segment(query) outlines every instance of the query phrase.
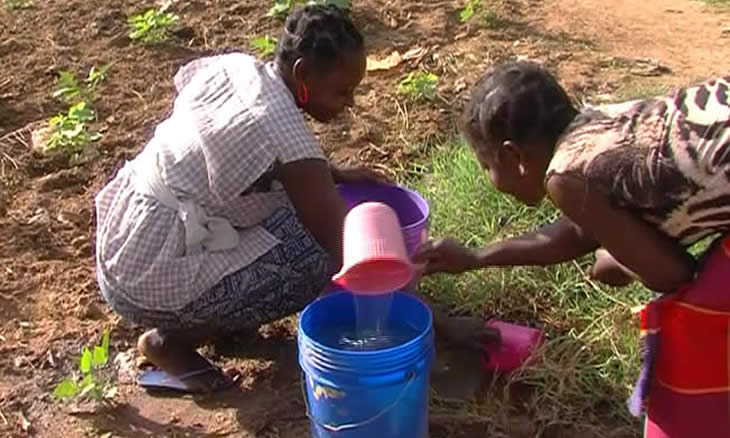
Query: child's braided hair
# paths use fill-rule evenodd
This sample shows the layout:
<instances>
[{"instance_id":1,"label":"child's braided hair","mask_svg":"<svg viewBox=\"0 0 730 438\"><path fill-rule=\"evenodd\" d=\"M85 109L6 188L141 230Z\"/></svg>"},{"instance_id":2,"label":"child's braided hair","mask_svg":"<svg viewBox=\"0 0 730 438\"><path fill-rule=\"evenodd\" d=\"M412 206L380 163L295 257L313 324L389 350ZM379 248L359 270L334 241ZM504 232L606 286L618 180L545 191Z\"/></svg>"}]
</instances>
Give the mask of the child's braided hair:
<instances>
[{"instance_id":1,"label":"child's braided hair","mask_svg":"<svg viewBox=\"0 0 730 438\"><path fill-rule=\"evenodd\" d=\"M508 139L522 146L536 141L554 146L560 136L578 113L564 89L558 83L554 76L537 64L530 62L511 62L500 66L489 72L480 79L462 116L461 128L474 147L485 144L500 145Z\"/></svg>"},{"instance_id":2,"label":"child's braided hair","mask_svg":"<svg viewBox=\"0 0 730 438\"><path fill-rule=\"evenodd\" d=\"M336 61L343 52L361 50L364 46L364 40L362 35L342 9L332 5L309 5L297 9L288 16L276 50L276 59L280 66L290 70L296 60L305 57L313 60L315 65L321 68L328 68Z\"/></svg>"}]
</instances>

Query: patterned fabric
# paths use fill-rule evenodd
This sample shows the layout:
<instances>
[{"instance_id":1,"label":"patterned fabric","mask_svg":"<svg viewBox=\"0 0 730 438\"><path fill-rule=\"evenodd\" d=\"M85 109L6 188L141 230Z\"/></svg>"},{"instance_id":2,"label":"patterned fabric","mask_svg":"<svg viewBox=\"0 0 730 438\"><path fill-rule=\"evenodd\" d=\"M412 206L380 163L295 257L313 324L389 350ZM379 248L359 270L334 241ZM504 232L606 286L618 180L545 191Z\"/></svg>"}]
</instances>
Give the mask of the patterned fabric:
<instances>
[{"instance_id":1,"label":"patterned fabric","mask_svg":"<svg viewBox=\"0 0 730 438\"><path fill-rule=\"evenodd\" d=\"M654 374L654 367L658 351L660 325L659 320L659 311L658 309L660 301L655 301L649 303L641 309L640 316L640 325L641 343L640 347L641 355L641 368L631 396L628 403L629 409L632 415L638 417L645 414Z\"/></svg>"},{"instance_id":2,"label":"patterned fabric","mask_svg":"<svg viewBox=\"0 0 730 438\"><path fill-rule=\"evenodd\" d=\"M209 215L227 219L239 232L240 242L234 249L186 254L184 229L177 212L136 190L129 162L96 197L97 225L97 268L101 278L128 301L141 308L164 311L179 310L197 299L228 275L241 270L277 245L281 241L258 225L278 208L290 205L281 184L271 178L271 170L278 165L304 159L326 159L290 93L273 64L264 64L244 54L235 53L197 60L183 67L174 78L178 93L171 116L159 125L143 153L155 153L164 184L182 201L191 199Z\"/></svg>"},{"instance_id":3,"label":"patterned fabric","mask_svg":"<svg viewBox=\"0 0 730 438\"><path fill-rule=\"evenodd\" d=\"M707 236L730 229L730 106L728 98L730 77L715 79L695 87L681 89L664 97L628 102L616 105L585 109L569 128L559 143L547 174L571 174L581 176L605 191L617 205L631 210L683 244L691 244Z\"/></svg>"},{"instance_id":4,"label":"patterned fabric","mask_svg":"<svg viewBox=\"0 0 730 438\"><path fill-rule=\"evenodd\" d=\"M730 237L721 237L706 253L704 263L694 283L650 303L642 311L642 368L630 402L631 411L636 415L647 413L645 438L724 437L730 435Z\"/></svg>"},{"instance_id":5,"label":"patterned fabric","mask_svg":"<svg viewBox=\"0 0 730 438\"><path fill-rule=\"evenodd\" d=\"M107 301L116 312L133 322L147 327L162 328L178 328L213 327L219 333L228 333L256 327L300 311L326 288L334 271L330 258L300 223L291 209L281 208L261 225L282 242L251 264L225 277L211 289L178 311L149 310L138 306L128 300L115 289L100 280L102 293Z\"/></svg>"}]
</instances>

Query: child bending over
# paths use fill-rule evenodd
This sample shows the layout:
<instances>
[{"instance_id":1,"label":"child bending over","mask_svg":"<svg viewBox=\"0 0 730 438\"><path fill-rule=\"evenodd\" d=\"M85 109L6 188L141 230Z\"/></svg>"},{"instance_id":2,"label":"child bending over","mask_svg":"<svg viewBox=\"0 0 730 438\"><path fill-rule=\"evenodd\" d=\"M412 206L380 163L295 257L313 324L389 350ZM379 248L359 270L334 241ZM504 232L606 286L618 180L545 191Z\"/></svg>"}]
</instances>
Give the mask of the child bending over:
<instances>
[{"instance_id":1,"label":"child bending over","mask_svg":"<svg viewBox=\"0 0 730 438\"><path fill-rule=\"evenodd\" d=\"M591 276L610 285L621 286L637 280L653 291L676 295L683 305L692 306L698 313L684 320L682 330L709 339L709 350L728 350L728 317L730 309L730 259L723 240L730 227L730 77L719 78L660 97L578 110L552 75L535 63L521 62L499 66L480 80L464 113L461 126L463 134L496 188L531 206L547 196L563 215L560 219L533 232L478 248L466 248L450 238L426 244L420 251L417 259L428 264L427 272L457 273L494 266L551 265L571 260L595 251L596 259ZM676 366L679 356L695 355L696 351L683 351L676 339L670 340L676 348L662 348L654 367L666 376L685 376L667 383L661 376L652 379L647 437L730 436L730 384L727 380L728 354L715 369L725 373L710 385L702 379L702 369L688 373L684 362ZM720 237L707 253L715 261L705 269L686 249L694 243L713 234ZM701 363L715 357L708 350L690 361ZM722 323L707 324L710 317L721 317ZM707 279L725 278L708 288Z\"/></svg>"}]
</instances>

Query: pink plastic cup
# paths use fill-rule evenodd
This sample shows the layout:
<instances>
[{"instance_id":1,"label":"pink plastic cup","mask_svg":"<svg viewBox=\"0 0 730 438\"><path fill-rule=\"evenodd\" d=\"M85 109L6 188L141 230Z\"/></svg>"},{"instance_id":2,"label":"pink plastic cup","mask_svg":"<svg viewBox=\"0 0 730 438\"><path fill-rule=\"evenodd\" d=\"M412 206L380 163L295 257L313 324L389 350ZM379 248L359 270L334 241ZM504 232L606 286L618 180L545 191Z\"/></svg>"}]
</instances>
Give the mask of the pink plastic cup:
<instances>
[{"instance_id":1,"label":"pink plastic cup","mask_svg":"<svg viewBox=\"0 0 730 438\"><path fill-rule=\"evenodd\" d=\"M534 349L542 345L545 339L543 331L536 329L509 323L493 319L487 322L487 327L495 328L500 332L502 341L499 346L488 345L487 350L489 354L488 358L485 362L485 368L490 371L495 371L507 373L511 372L521 367L530 357Z\"/></svg>"},{"instance_id":2,"label":"pink plastic cup","mask_svg":"<svg viewBox=\"0 0 730 438\"><path fill-rule=\"evenodd\" d=\"M354 207L345 217L343 241L343 269L333 277L333 282L349 291L359 294L383 294L401 289L411 281L415 269L409 261L403 236L397 216L394 210L385 204L376 202L366 202Z\"/></svg>"}]
</instances>

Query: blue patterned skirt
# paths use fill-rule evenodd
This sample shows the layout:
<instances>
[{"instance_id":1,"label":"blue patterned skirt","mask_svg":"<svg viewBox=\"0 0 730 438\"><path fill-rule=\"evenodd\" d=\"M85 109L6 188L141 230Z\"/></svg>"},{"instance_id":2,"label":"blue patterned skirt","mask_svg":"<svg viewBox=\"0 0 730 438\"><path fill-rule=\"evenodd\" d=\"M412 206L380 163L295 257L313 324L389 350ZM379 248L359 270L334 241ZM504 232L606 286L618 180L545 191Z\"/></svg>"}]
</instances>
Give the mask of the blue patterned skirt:
<instances>
[{"instance_id":1,"label":"blue patterned skirt","mask_svg":"<svg viewBox=\"0 0 730 438\"><path fill-rule=\"evenodd\" d=\"M262 223L263 227L282 242L251 264L225 277L214 287L178 311L160 311L141 308L118 294L113 294L103 280L99 280L102 294L113 309L123 317L137 324L150 328L185 329L200 327L211 327L223 334L257 327L298 312L325 290L334 272L333 264L328 254L316 241L298 220L294 212L288 208L280 208Z\"/></svg>"}]
</instances>

